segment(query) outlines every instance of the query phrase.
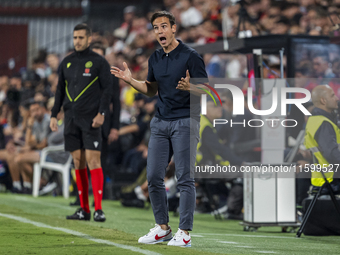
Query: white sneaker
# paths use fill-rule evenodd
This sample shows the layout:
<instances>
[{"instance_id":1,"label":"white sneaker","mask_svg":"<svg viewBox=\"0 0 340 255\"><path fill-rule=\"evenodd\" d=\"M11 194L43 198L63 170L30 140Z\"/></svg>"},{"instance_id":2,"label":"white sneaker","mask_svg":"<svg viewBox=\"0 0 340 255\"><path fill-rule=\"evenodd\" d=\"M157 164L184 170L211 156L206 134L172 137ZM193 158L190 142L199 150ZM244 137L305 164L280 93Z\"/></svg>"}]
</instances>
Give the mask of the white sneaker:
<instances>
[{"instance_id":1,"label":"white sneaker","mask_svg":"<svg viewBox=\"0 0 340 255\"><path fill-rule=\"evenodd\" d=\"M187 247L191 247L191 238L190 233L188 236L183 230L179 229L175 235L168 244L168 245L173 246Z\"/></svg>"},{"instance_id":2,"label":"white sneaker","mask_svg":"<svg viewBox=\"0 0 340 255\"><path fill-rule=\"evenodd\" d=\"M155 224L155 227L151 229L149 233L139 238L138 243L151 244L168 241L172 239L172 231L170 227L170 225L168 230L164 230L157 224Z\"/></svg>"}]
</instances>

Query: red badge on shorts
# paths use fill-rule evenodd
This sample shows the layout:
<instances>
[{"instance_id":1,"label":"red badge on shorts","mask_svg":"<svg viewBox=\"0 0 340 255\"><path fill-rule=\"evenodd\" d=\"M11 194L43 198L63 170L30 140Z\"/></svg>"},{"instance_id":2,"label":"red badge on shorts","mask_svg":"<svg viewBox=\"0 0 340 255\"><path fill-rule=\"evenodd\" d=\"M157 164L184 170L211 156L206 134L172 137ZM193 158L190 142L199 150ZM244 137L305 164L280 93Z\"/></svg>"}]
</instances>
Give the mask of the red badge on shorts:
<instances>
[{"instance_id":1,"label":"red badge on shorts","mask_svg":"<svg viewBox=\"0 0 340 255\"><path fill-rule=\"evenodd\" d=\"M85 73L89 73L90 71L89 67L88 69L87 67L85 70Z\"/></svg>"}]
</instances>

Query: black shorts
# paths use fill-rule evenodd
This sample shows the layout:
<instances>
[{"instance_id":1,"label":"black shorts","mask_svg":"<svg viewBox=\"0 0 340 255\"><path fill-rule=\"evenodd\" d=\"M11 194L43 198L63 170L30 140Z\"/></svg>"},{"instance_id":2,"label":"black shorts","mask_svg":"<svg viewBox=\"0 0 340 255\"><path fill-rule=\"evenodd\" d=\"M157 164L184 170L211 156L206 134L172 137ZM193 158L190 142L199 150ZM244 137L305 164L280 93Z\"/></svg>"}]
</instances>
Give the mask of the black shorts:
<instances>
[{"instance_id":1,"label":"black shorts","mask_svg":"<svg viewBox=\"0 0 340 255\"><path fill-rule=\"evenodd\" d=\"M102 144L101 127L97 128L92 128L92 120L87 120L83 118L65 118L65 127L64 131L65 145L65 151L73 152L73 151L81 149L92 150L100 151Z\"/></svg>"}]
</instances>

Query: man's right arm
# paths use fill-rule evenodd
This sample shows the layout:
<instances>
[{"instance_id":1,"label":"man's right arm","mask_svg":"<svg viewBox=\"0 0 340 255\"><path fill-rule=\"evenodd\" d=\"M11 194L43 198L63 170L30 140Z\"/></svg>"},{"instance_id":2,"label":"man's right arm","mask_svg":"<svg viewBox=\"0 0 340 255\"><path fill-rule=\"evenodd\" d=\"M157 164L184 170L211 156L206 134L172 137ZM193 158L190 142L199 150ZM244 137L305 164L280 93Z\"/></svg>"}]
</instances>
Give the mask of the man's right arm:
<instances>
[{"instance_id":1,"label":"man's right arm","mask_svg":"<svg viewBox=\"0 0 340 255\"><path fill-rule=\"evenodd\" d=\"M51 116L52 118L56 118L58 113L59 113L61 106L62 106L66 91L65 88L65 79L63 73L63 61L60 66L59 71L58 83L55 96L55 102L53 107Z\"/></svg>"},{"instance_id":2,"label":"man's right arm","mask_svg":"<svg viewBox=\"0 0 340 255\"><path fill-rule=\"evenodd\" d=\"M148 79L145 81L139 81L133 78L132 77L131 72L128 67L126 63L124 61L123 65L125 69L126 70L122 70L117 67L111 67L111 74L115 75L118 78L123 80L134 88L141 93L142 93L150 97L154 96L157 92L158 90L158 86L157 82L153 79L150 79L151 75L150 74L150 66L149 68Z\"/></svg>"},{"instance_id":3,"label":"man's right arm","mask_svg":"<svg viewBox=\"0 0 340 255\"><path fill-rule=\"evenodd\" d=\"M131 83L129 83L130 85L140 92L146 95L147 96L151 97L155 96L158 90L158 86L157 82L142 81L138 81L132 78L132 79Z\"/></svg>"}]
</instances>

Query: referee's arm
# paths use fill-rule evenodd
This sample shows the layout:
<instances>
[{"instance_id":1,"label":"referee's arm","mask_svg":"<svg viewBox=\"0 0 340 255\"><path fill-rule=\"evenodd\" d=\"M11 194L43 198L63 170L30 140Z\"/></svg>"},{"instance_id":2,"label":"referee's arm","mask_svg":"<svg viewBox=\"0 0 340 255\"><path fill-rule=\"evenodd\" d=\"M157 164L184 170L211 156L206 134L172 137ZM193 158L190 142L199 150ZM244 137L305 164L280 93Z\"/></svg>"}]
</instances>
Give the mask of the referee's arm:
<instances>
[{"instance_id":1,"label":"referee's arm","mask_svg":"<svg viewBox=\"0 0 340 255\"><path fill-rule=\"evenodd\" d=\"M54 105L51 112L52 112L51 116L52 118L56 118L58 113L59 113L61 106L62 106L65 95L65 79L63 73L63 69L62 65L63 63L60 64L59 70L58 83L55 96L55 100Z\"/></svg>"},{"instance_id":2,"label":"referee's arm","mask_svg":"<svg viewBox=\"0 0 340 255\"><path fill-rule=\"evenodd\" d=\"M59 67L58 85L57 86L55 97L55 102L53 107L51 111L51 115L50 126L51 130L54 132L58 130L57 121L56 117L59 112L64 100L65 94L65 79L63 73L63 62L62 62Z\"/></svg>"}]
</instances>

